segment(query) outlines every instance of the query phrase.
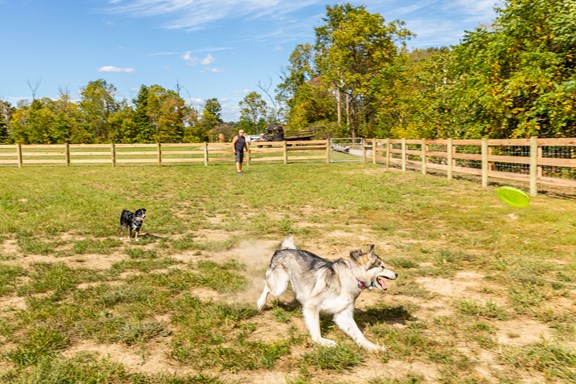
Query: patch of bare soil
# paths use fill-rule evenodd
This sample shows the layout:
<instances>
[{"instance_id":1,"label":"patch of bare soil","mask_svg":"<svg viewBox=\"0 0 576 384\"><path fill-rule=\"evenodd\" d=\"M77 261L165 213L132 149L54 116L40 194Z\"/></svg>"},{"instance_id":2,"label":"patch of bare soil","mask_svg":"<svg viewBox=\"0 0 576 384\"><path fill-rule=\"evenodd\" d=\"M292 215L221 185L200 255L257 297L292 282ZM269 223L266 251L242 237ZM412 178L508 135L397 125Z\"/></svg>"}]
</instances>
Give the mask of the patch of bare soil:
<instances>
[{"instance_id":1,"label":"patch of bare soil","mask_svg":"<svg viewBox=\"0 0 576 384\"><path fill-rule=\"evenodd\" d=\"M552 335L548 326L536 321L528 319L514 319L516 320L505 321L501 321L497 323L498 330L497 335L497 339L500 344L520 346L532 344L552 340Z\"/></svg>"},{"instance_id":2,"label":"patch of bare soil","mask_svg":"<svg viewBox=\"0 0 576 384\"><path fill-rule=\"evenodd\" d=\"M477 272L469 271L462 271L457 273L453 279L440 278L424 277L417 278L416 281L422 288L439 296L453 298L472 298L481 296L478 292L482 284L483 276Z\"/></svg>"},{"instance_id":3,"label":"patch of bare soil","mask_svg":"<svg viewBox=\"0 0 576 384\"><path fill-rule=\"evenodd\" d=\"M4 298L0 298L0 309L1 307L3 312L17 310L25 310L26 308L26 303L25 298L21 297L2 297Z\"/></svg>"}]
</instances>

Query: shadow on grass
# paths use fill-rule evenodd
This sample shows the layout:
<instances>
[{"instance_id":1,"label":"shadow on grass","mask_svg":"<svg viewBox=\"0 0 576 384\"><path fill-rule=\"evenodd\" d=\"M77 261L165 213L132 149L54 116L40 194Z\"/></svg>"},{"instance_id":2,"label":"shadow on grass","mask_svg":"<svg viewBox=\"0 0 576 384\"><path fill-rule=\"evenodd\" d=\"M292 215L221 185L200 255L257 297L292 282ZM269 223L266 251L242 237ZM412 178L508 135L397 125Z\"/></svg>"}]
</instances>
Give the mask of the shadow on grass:
<instances>
[{"instance_id":1,"label":"shadow on grass","mask_svg":"<svg viewBox=\"0 0 576 384\"><path fill-rule=\"evenodd\" d=\"M416 319L410 313L406 308L402 306L397 307L377 308L371 308L364 310L356 310L354 316L356 321L360 328L363 328L363 326L377 323L398 324L404 324L408 321L412 321Z\"/></svg>"}]
</instances>

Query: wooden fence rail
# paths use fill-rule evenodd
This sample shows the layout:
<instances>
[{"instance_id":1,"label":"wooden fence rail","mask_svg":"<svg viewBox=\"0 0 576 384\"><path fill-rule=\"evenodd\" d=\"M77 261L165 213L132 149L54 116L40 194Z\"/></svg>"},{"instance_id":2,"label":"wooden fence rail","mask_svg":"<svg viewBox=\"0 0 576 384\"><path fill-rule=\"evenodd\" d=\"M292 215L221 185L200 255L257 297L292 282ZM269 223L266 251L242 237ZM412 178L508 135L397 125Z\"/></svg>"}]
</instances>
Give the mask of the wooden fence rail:
<instances>
[{"instance_id":1,"label":"wooden fence rail","mask_svg":"<svg viewBox=\"0 0 576 384\"><path fill-rule=\"evenodd\" d=\"M478 177L483 187L487 186L491 180L514 182L526 187L532 196L551 188L563 188L562 194L576 196L576 138L548 139L534 137L527 139L494 140L490 139L470 140L449 139L445 140L373 139L364 140L361 151L352 151L344 156L360 156L363 161L406 170L416 170L424 173L440 173L451 179L457 175ZM114 166L137 164L142 165L195 164L234 163L234 157L230 143L164 143L160 144L72 144L38 145L0 145L0 166L57 165L67 166L76 165L108 164ZM330 140L307 140L305 141L261 142L249 143L249 152L246 158L248 164L277 162L285 164L299 162L331 162Z\"/></svg>"}]
</instances>

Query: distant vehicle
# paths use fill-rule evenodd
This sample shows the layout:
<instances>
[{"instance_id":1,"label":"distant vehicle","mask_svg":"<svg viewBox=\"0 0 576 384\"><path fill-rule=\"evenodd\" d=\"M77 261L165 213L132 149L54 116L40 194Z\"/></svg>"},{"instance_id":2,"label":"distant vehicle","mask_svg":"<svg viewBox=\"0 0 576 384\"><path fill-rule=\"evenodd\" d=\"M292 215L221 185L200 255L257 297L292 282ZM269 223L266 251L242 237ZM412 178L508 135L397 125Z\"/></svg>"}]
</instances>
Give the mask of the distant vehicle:
<instances>
[{"instance_id":1,"label":"distant vehicle","mask_svg":"<svg viewBox=\"0 0 576 384\"><path fill-rule=\"evenodd\" d=\"M247 135L246 137L246 141L249 142L254 142L259 141L260 137L261 139L261 134L258 134L254 135Z\"/></svg>"},{"instance_id":2,"label":"distant vehicle","mask_svg":"<svg viewBox=\"0 0 576 384\"><path fill-rule=\"evenodd\" d=\"M265 132L261 134L257 141L261 142L280 141L292 141L307 140L311 140L315 134L315 130L300 131L292 132L285 132L283 126L279 125L272 125L267 127Z\"/></svg>"}]
</instances>

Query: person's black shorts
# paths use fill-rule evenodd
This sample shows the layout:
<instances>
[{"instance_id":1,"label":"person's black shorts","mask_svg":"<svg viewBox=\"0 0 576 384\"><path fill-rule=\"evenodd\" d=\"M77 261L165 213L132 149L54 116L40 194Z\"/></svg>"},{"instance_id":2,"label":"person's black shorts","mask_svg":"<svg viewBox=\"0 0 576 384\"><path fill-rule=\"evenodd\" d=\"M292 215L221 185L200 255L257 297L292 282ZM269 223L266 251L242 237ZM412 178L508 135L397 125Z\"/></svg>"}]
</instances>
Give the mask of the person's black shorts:
<instances>
[{"instance_id":1,"label":"person's black shorts","mask_svg":"<svg viewBox=\"0 0 576 384\"><path fill-rule=\"evenodd\" d=\"M242 151L237 151L235 155L235 161L238 162L242 163L243 161L244 156L244 152Z\"/></svg>"}]
</instances>

